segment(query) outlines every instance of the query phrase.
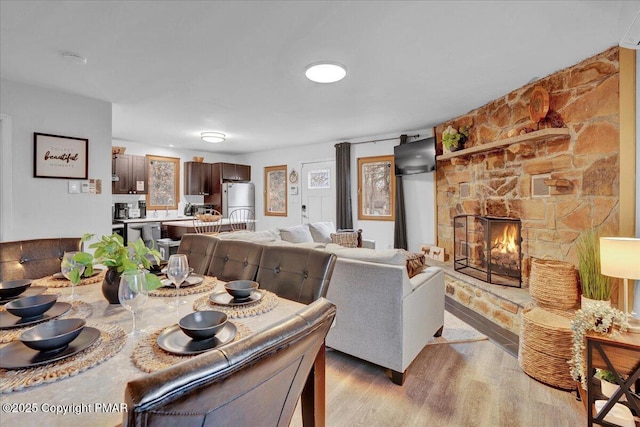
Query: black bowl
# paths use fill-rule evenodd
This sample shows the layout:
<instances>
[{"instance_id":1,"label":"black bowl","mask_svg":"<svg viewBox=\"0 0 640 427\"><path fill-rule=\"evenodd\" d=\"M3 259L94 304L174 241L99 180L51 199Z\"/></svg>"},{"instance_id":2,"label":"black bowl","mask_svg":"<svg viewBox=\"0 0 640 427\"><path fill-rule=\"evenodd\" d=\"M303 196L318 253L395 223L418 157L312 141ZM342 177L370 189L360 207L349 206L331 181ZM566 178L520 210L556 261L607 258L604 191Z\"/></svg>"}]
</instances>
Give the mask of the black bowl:
<instances>
[{"instance_id":1,"label":"black bowl","mask_svg":"<svg viewBox=\"0 0 640 427\"><path fill-rule=\"evenodd\" d=\"M259 285L257 282L248 280L236 280L228 282L225 286L225 290L236 299L240 300L249 298L252 292L258 289Z\"/></svg>"},{"instance_id":2,"label":"black bowl","mask_svg":"<svg viewBox=\"0 0 640 427\"><path fill-rule=\"evenodd\" d=\"M14 297L20 294L26 290L31 284L33 280L27 279L21 279L19 280L9 280L0 282L0 298L7 298Z\"/></svg>"},{"instance_id":3,"label":"black bowl","mask_svg":"<svg viewBox=\"0 0 640 427\"><path fill-rule=\"evenodd\" d=\"M41 324L24 332L20 336L20 340L27 346L32 349L44 352L64 349L81 333L86 323L84 319L70 318L68 319L55 319Z\"/></svg>"},{"instance_id":4,"label":"black bowl","mask_svg":"<svg viewBox=\"0 0 640 427\"><path fill-rule=\"evenodd\" d=\"M180 319L179 326L186 335L197 341L214 337L225 325L227 321L227 316L225 313L217 311L199 311L190 314Z\"/></svg>"},{"instance_id":5,"label":"black bowl","mask_svg":"<svg viewBox=\"0 0 640 427\"><path fill-rule=\"evenodd\" d=\"M52 307L56 303L58 295L45 295L41 294L17 299L10 302L5 305L6 310L13 315L23 318L30 318L40 316Z\"/></svg>"}]
</instances>

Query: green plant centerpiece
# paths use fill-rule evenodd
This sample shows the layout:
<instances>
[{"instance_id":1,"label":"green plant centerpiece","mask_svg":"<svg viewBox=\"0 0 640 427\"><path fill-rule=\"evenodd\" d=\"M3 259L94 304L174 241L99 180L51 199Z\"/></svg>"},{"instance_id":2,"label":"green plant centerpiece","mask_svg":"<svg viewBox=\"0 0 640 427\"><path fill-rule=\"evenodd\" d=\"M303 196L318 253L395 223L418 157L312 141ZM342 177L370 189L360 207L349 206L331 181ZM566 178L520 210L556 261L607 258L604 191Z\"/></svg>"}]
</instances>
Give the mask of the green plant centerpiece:
<instances>
[{"instance_id":1,"label":"green plant centerpiece","mask_svg":"<svg viewBox=\"0 0 640 427\"><path fill-rule=\"evenodd\" d=\"M600 255L599 238L599 234L595 229L590 229L583 233L577 243L578 257L578 270L580 278L580 282L583 296L593 300L601 300L605 301L610 300L612 291L611 281L610 278L601 274Z\"/></svg>"},{"instance_id":2,"label":"green plant centerpiece","mask_svg":"<svg viewBox=\"0 0 640 427\"><path fill-rule=\"evenodd\" d=\"M458 150L464 148L464 144L468 138L468 134L469 126L463 126L456 130L450 125L442 132L442 142L444 147L448 150L453 152Z\"/></svg>"},{"instance_id":3,"label":"green plant centerpiece","mask_svg":"<svg viewBox=\"0 0 640 427\"><path fill-rule=\"evenodd\" d=\"M105 278L102 285L102 292L106 299L112 304L118 304L118 290L120 275L124 272L133 272L143 269L147 270L146 276L147 288L150 290L155 289L161 286L160 279L154 274L148 272L152 265L152 260L159 264L160 260L160 255L158 251L152 248L148 248L140 238L134 242L130 242L125 247L123 238L119 235L115 233L110 236L104 236L98 241L90 245L89 248L94 249L93 260L93 264L102 264L108 268ZM93 234L87 234L83 236L83 240L87 240L92 238Z\"/></svg>"}]
</instances>

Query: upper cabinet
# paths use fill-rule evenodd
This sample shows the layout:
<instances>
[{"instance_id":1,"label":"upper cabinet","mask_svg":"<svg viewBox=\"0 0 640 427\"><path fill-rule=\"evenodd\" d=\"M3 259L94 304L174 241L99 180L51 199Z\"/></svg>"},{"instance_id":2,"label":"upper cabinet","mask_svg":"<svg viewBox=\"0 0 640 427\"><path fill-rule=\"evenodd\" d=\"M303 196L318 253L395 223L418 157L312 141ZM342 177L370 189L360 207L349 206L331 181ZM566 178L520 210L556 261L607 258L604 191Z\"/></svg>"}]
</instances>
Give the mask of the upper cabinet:
<instances>
[{"instance_id":1,"label":"upper cabinet","mask_svg":"<svg viewBox=\"0 0 640 427\"><path fill-rule=\"evenodd\" d=\"M211 183L212 181L212 164L200 162L184 162L185 185L184 190L185 195L202 195L207 196L212 193Z\"/></svg>"},{"instance_id":2,"label":"upper cabinet","mask_svg":"<svg viewBox=\"0 0 640 427\"><path fill-rule=\"evenodd\" d=\"M250 181L251 177L251 167L248 165L235 164L225 163L221 163L221 181L231 181L246 182Z\"/></svg>"},{"instance_id":3,"label":"upper cabinet","mask_svg":"<svg viewBox=\"0 0 640 427\"><path fill-rule=\"evenodd\" d=\"M144 156L129 155L123 154L116 154L112 159L112 174L117 177L118 181L112 181L112 194L147 194L147 171L146 160Z\"/></svg>"}]
</instances>

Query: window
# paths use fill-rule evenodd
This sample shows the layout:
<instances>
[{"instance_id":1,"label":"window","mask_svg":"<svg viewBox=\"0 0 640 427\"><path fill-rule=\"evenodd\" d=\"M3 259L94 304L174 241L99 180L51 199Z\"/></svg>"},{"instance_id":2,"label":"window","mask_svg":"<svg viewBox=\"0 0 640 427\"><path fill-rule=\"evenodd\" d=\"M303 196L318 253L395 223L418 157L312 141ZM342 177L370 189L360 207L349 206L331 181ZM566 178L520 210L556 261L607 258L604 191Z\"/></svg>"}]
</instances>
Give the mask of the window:
<instances>
[{"instance_id":1,"label":"window","mask_svg":"<svg viewBox=\"0 0 640 427\"><path fill-rule=\"evenodd\" d=\"M358 158L358 220L380 220L395 221L395 180L393 155L382 156Z\"/></svg>"}]
</instances>

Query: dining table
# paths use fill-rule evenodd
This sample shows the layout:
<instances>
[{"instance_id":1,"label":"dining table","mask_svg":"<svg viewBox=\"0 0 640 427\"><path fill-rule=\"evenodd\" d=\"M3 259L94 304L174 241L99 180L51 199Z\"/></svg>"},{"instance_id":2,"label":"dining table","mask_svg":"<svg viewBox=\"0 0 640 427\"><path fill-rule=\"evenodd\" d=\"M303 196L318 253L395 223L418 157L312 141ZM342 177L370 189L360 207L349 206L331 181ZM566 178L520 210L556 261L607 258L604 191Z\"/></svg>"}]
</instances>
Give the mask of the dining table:
<instances>
[{"instance_id":1,"label":"dining table","mask_svg":"<svg viewBox=\"0 0 640 427\"><path fill-rule=\"evenodd\" d=\"M158 334L177 323L180 318L196 310L218 309L209 302L210 295L224 292L224 282L204 275L204 290L198 291L196 286L181 289L163 288L152 291L136 317L136 334L132 335L132 313L119 304L109 304L101 293L101 282L75 287L76 301L71 303L78 317L85 317L87 324L101 331L102 339L98 347L105 346L113 353L97 363L79 360L77 366L69 371L48 369L48 365L16 370L0 369L0 421L1 425L84 426L112 426L121 424L129 409L125 403L124 393L127 382L174 363L198 355L174 356L154 347ZM265 329L303 309L304 305L267 292L262 301L245 310L238 309L228 318L237 328L237 340ZM305 387L301 400L304 424L322 426L324 421L325 377L324 373L325 349L323 344L310 375L311 387ZM15 342L17 333L11 329L1 329L0 336L0 349ZM50 287L43 292L59 294L59 302L70 295L70 287ZM180 298L187 303L175 307L168 305L174 299L175 292L180 292ZM91 352L81 357L82 351L75 358L92 358ZM162 360L152 360L159 353Z\"/></svg>"}]
</instances>

